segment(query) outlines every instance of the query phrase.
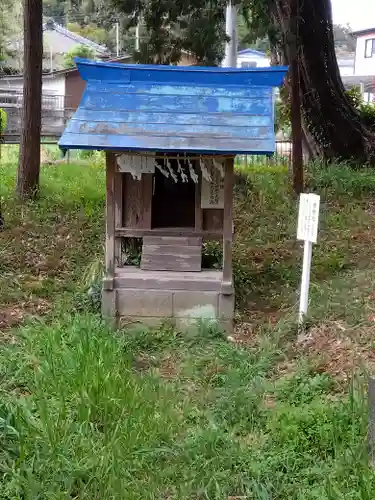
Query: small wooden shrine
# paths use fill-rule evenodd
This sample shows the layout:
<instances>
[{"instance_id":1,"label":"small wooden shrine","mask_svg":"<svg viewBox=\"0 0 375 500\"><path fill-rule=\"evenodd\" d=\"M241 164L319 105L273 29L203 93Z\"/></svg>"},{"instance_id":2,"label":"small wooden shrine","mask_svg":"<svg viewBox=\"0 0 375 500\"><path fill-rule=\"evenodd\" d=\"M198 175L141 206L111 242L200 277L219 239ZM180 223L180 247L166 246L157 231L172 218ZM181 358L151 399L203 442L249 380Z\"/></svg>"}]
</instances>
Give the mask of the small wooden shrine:
<instances>
[{"instance_id":1,"label":"small wooden shrine","mask_svg":"<svg viewBox=\"0 0 375 500\"><path fill-rule=\"evenodd\" d=\"M95 62L77 59L78 70L87 84L81 103L59 141L61 149L89 149L106 151L106 248L102 303L103 315L114 318L154 323L169 317L181 324L193 318L213 317L230 331L234 312L234 291L232 271L232 249L233 227L232 215L234 158L238 154L269 154L275 151L273 87L281 85L286 69L282 67L251 69L128 65ZM222 240L223 258L222 269L202 269L202 241ZM142 238L140 266L125 265L126 253L123 241L130 238Z\"/></svg>"}]
</instances>

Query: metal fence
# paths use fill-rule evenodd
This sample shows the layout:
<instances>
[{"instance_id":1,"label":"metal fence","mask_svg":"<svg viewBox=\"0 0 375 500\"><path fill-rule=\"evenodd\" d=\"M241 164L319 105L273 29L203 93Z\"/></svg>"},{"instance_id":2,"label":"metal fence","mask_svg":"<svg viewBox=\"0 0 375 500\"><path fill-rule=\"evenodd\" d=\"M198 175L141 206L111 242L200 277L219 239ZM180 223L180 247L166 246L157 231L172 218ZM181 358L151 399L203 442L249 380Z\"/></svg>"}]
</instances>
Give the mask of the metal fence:
<instances>
[{"instance_id":1,"label":"metal fence","mask_svg":"<svg viewBox=\"0 0 375 500\"><path fill-rule=\"evenodd\" d=\"M274 154L270 155L241 155L237 157L237 162L245 167L264 166L270 166L283 165L289 168L292 163L292 142L288 140L277 140L276 143L276 150Z\"/></svg>"},{"instance_id":2,"label":"metal fence","mask_svg":"<svg viewBox=\"0 0 375 500\"><path fill-rule=\"evenodd\" d=\"M66 96L52 93L44 91L42 95L42 136L49 137L56 139L60 137L68 121L72 115L74 110L65 106ZM20 90L12 90L5 88L0 88L0 108L4 109L7 115L6 129L2 137L2 142L17 143L21 132L22 116L23 92Z\"/></svg>"}]
</instances>

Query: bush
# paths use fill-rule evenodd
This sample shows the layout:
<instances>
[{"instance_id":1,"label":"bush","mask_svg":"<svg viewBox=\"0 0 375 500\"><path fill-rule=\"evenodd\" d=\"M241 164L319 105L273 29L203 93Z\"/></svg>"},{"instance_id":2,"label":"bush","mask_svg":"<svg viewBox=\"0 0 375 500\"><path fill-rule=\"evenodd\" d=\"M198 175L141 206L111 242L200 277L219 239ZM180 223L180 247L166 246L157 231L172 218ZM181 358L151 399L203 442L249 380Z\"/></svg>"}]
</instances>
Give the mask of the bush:
<instances>
[{"instance_id":1,"label":"bush","mask_svg":"<svg viewBox=\"0 0 375 500\"><path fill-rule=\"evenodd\" d=\"M4 132L6 128L7 122L7 115L4 109L0 108L0 134Z\"/></svg>"},{"instance_id":2,"label":"bush","mask_svg":"<svg viewBox=\"0 0 375 500\"><path fill-rule=\"evenodd\" d=\"M76 156L78 160L83 161L90 161L90 163L94 164L100 164L104 163L104 159L105 157L103 151L87 150L77 150L76 152Z\"/></svg>"},{"instance_id":3,"label":"bush","mask_svg":"<svg viewBox=\"0 0 375 500\"><path fill-rule=\"evenodd\" d=\"M73 47L70 51L65 54L64 57L63 64L64 68L71 68L76 66L74 60L76 57L88 59L95 59L95 53L92 48L81 45L78 45Z\"/></svg>"},{"instance_id":4,"label":"bush","mask_svg":"<svg viewBox=\"0 0 375 500\"><path fill-rule=\"evenodd\" d=\"M359 87L354 87L347 91L346 90L346 94L352 104L357 110L361 118L361 121L368 127L375 130L375 105L372 103L367 103L363 101L361 90Z\"/></svg>"},{"instance_id":5,"label":"bush","mask_svg":"<svg viewBox=\"0 0 375 500\"><path fill-rule=\"evenodd\" d=\"M275 133L282 132L285 137L291 137L291 113L290 98L287 91L286 87L282 87L280 93L280 97L276 100L275 107Z\"/></svg>"},{"instance_id":6,"label":"bush","mask_svg":"<svg viewBox=\"0 0 375 500\"><path fill-rule=\"evenodd\" d=\"M219 242L213 241L204 242L202 248L202 268L207 269L219 269L222 267L222 263L223 255L221 246Z\"/></svg>"}]
</instances>

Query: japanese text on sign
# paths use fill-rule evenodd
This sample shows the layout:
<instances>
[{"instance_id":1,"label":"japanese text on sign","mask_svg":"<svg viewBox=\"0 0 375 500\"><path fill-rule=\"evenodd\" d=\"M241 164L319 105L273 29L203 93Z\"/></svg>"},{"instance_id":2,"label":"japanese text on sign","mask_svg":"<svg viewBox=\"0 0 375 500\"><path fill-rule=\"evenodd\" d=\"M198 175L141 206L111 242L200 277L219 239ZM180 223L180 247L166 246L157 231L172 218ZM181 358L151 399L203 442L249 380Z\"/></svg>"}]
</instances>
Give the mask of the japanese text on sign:
<instances>
[{"instance_id":1,"label":"japanese text on sign","mask_svg":"<svg viewBox=\"0 0 375 500\"><path fill-rule=\"evenodd\" d=\"M298 221L297 239L316 243L317 241L318 228L319 218L320 196L315 194L301 194L300 197Z\"/></svg>"}]
</instances>

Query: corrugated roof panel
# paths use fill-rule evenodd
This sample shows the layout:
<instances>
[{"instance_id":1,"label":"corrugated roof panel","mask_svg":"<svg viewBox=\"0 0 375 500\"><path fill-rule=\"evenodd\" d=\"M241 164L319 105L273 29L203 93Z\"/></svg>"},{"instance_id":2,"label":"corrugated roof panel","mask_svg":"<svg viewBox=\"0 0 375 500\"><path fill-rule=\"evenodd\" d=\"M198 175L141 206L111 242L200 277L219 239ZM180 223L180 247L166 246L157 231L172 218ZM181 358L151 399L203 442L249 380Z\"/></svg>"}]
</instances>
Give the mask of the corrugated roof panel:
<instances>
[{"instance_id":1,"label":"corrugated roof panel","mask_svg":"<svg viewBox=\"0 0 375 500\"><path fill-rule=\"evenodd\" d=\"M80 106L68 124L59 142L61 148L92 149L138 151L158 151L231 154L272 153L275 147L273 87L280 85L287 69L278 67L254 69L188 67L128 65L77 60L77 65L81 75L87 82Z\"/></svg>"}]
</instances>

